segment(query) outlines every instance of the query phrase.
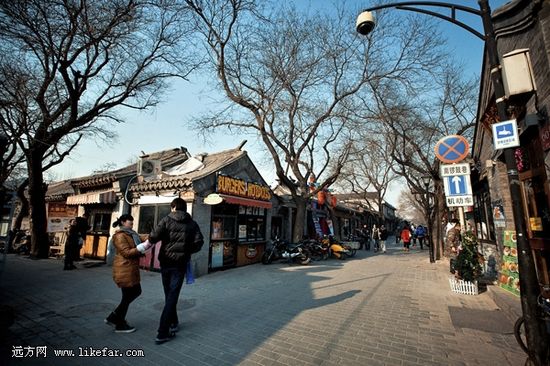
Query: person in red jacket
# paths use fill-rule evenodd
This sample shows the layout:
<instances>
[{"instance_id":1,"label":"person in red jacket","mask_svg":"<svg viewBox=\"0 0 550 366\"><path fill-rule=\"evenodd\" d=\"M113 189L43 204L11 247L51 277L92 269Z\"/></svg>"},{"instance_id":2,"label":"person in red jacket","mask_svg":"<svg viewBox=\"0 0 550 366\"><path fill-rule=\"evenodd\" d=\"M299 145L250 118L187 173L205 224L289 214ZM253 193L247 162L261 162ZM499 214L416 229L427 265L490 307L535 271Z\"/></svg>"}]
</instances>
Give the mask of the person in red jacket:
<instances>
[{"instance_id":1,"label":"person in red jacket","mask_svg":"<svg viewBox=\"0 0 550 366\"><path fill-rule=\"evenodd\" d=\"M409 252L410 248L409 250L411 239L411 233L408 225L405 225L402 230L400 235L401 237L402 242L403 240L404 250L407 252Z\"/></svg>"}]
</instances>

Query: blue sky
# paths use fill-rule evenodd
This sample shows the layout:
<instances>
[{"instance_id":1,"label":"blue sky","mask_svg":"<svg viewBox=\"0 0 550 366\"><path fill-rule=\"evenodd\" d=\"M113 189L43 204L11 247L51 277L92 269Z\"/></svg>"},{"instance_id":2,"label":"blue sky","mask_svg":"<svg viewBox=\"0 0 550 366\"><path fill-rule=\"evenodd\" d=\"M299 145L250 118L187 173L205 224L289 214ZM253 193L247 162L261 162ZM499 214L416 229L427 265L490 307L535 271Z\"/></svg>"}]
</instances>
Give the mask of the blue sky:
<instances>
[{"instance_id":1,"label":"blue sky","mask_svg":"<svg viewBox=\"0 0 550 366\"><path fill-rule=\"evenodd\" d=\"M119 110L119 115L125 118L126 123L113 126L119 134L118 141L112 142L84 140L65 161L51 170L55 179L66 179L88 175L108 163L113 163L117 167L125 166L142 151L149 153L181 146L185 146L193 155L203 152L214 152L236 147L245 139L249 140L244 147L269 185L274 182L273 168L263 153L264 149L259 140L251 136L241 137L232 136L223 131L210 138L210 143L205 143L198 137L197 133L189 128L189 123L192 118L213 107L208 87L204 79L195 77L188 82L178 81L172 84L172 89L165 94L165 101L154 110L142 112ZM465 66L465 76L479 75L483 42L473 35L455 25L441 21L441 31L448 40L448 45L458 61L463 62ZM466 13L458 12L458 19L478 30L482 29L481 22L474 16L470 16ZM314 1L294 0L293 2L299 7L329 6L330 2L323 0ZM400 188L394 185L386 198L390 204L397 206ZM350 1L350 5L357 9L357 15L362 8L376 5L378 1ZM489 0L492 11L505 4L508 0ZM477 1L455 1L456 4L478 8ZM450 10L442 10L441 13L449 14ZM355 19L350 19L350 24L354 25Z\"/></svg>"}]
</instances>

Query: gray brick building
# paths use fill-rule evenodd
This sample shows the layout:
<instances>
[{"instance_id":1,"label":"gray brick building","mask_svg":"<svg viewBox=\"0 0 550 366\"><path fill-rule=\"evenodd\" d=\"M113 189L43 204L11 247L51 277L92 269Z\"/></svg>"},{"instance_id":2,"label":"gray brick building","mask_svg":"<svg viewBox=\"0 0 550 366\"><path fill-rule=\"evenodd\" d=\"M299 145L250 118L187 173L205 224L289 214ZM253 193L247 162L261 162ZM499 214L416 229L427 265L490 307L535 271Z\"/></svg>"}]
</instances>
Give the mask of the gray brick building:
<instances>
[{"instance_id":1,"label":"gray brick building","mask_svg":"<svg viewBox=\"0 0 550 366\"><path fill-rule=\"evenodd\" d=\"M550 255L550 187L548 181L550 174L550 123L548 118L550 107L550 0L515 0L494 11L492 15L497 39L497 45L505 80L509 118L517 120L520 142L520 147L515 149L516 165L519 173L528 238L537 266L539 282L550 285L548 270ZM519 281L510 280L518 277L517 266L507 267L505 259L510 251L510 233L515 228L507 173L502 150L496 150L493 141L492 124L499 122L487 56L485 55L481 79L477 121L472 155L476 164L472 177L475 202L473 217L484 252L493 265L492 271L497 272L502 286L517 294L519 289ZM519 78L521 85L533 80L537 90L525 90L518 92L506 84L506 80L518 79L521 71L528 71ZM530 60L531 69L522 70L505 62L513 52L525 60Z\"/></svg>"}]
</instances>

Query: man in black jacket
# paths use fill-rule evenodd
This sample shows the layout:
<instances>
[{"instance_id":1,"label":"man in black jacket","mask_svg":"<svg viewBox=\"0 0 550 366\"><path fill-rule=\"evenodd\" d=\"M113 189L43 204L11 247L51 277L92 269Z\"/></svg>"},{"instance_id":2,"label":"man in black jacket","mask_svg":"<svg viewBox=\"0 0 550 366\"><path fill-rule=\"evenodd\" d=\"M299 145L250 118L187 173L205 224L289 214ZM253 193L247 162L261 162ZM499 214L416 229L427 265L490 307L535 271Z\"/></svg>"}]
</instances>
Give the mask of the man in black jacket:
<instances>
[{"instance_id":1,"label":"man in black jacket","mask_svg":"<svg viewBox=\"0 0 550 366\"><path fill-rule=\"evenodd\" d=\"M186 211L187 207L186 202L180 198L176 198L171 203L171 213L160 221L149 237L149 241L154 244L160 240L162 241L158 257L161 269L162 280L165 296L165 305L160 320L157 337L154 341L158 344L164 343L174 337L178 329L177 303L186 272L187 264L192 254L197 252L201 249L203 242L203 237L198 225Z\"/></svg>"}]
</instances>

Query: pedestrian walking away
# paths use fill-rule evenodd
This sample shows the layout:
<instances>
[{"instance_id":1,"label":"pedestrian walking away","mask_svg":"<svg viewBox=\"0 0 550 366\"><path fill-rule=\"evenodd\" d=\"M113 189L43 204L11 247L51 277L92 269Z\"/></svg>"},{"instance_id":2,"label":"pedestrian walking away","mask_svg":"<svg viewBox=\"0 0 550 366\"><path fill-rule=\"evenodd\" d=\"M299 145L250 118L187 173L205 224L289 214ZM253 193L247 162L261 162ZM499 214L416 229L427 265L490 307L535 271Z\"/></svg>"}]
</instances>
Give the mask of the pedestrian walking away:
<instances>
[{"instance_id":1,"label":"pedestrian walking away","mask_svg":"<svg viewBox=\"0 0 550 366\"><path fill-rule=\"evenodd\" d=\"M415 232L416 237L418 240L421 250L423 250L424 240L426 235L426 231L424 227L422 225L418 225Z\"/></svg>"},{"instance_id":2,"label":"pedestrian walking away","mask_svg":"<svg viewBox=\"0 0 550 366\"><path fill-rule=\"evenodd\" d=\"M160 319L157 336L155 340L155 344L162 344L174 337L179 328L179 321L177 313L177 304L188 264L192 254L200 251L203 244L203 237L198 225L187 212L186 202L180 198L176 198L171 203L171 213L160 221L149 237L149 242L153 244L162 241L158 257L161 269L161 275L165 298L165 304Z\"/></svg>"},{"instance_id":3,"label":"pedestrian walking away","mask_svg":"<svg viewBox=\"0 0 550 366\"><path fill-rule=\"evenodd\" d=\"M376 225L373 225L372 233L372 237L374 244L374 252L378 252L379 248L379 240L380 238L379 229Z\"/></svg>"},{"instance_id":4,"label":"pedestrian walking away","mask_svg":"<svg viewBox=\"0 0 550 366\"><path fill-rule=\"evenodd\" d=\"M386 241L388 237L388 232L384 225L382 225L379 230L380 242L380 248L384 254L385 252L386 254Z\"/></svg>"},{"instance_id":5,"label":"pedestrian walking away","mask_svg":"<svg viewBox=\"0 0 550 366\"><path fill-rule=\"evenodd\" d=\"M368 229L368 225L367 227L366 223L360 231L361 245L360 249L362 249L364 247L365 250L370 250L370 233Z\"/></svg>"},{"instance_id":6,"label":"pedestrian walking away","mask_svg":"<svg viewBox=\"0 0 550 366\"><path fill-rule=\"evenodd\" d=\"M405 253L410 251L411 233L408 225L405 225L402 230L400 236L403 243Z\"/></svg>"},{"instance_id":7,"label":"pedestrian walking away","mask_svg":"<svg viewBox=\"0 0 550 366\"><path fill-rule=\"evenodd\" d=\"M72 270L78 268L74 264L75 255L77 255L79 248L79 244L80 234L79 234L75 219L71 219L67 228L67 238L65 243L64 254L64 270Z\"/></svg>"},{"instance_id":8,"label":"pedestrian walking away","mask_svg":"<svg viewBox=\"0 0 550 366\"><path fill-rule=\"evenodd\" d=\"M145 252L146 245L141 243L141 238L133 229L133 217L128 214L124 214L114 222L112 226L119 228L112 237L108 247L115 249L112 272L115 284L121 289L122 295L121 301L117 307L105 320L108 325L115 326L115 333L130 333L136 330L126 322L126 317L129 306L142 292L140 283L139 260L140 256Z\"/></svg>"}]
</instances>

